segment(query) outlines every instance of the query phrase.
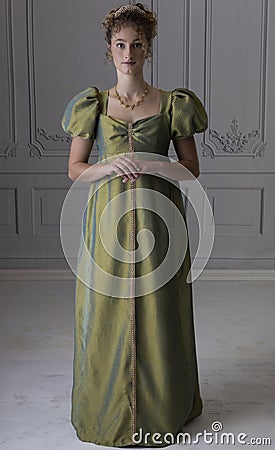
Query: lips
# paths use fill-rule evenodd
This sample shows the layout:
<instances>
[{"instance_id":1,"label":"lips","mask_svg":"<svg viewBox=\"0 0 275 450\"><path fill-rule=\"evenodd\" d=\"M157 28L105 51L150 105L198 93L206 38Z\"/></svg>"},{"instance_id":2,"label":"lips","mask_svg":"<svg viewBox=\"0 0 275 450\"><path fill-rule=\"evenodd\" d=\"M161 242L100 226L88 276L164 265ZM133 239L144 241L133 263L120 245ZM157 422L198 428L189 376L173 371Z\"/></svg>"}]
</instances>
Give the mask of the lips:
<instances>
[{"instance_id":1,"label":"lips","mask_svg":"<svg viewBox=\"0 0 275 450\"><path fill-rule=\"evenodd\" d=\"M121 64L129 65L130 66L135 64L135 62L124 62Z\"/></svg>"}]
</instances>

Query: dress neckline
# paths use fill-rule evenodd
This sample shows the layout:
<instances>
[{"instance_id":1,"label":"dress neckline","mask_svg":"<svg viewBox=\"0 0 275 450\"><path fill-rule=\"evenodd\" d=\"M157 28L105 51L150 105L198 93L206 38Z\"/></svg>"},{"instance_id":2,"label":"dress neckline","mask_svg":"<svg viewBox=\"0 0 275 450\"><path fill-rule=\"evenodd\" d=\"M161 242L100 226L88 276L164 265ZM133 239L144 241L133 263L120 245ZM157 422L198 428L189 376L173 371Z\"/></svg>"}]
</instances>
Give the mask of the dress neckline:
<instances>
[{"instance_id":1,"label":"dress neckline","mask_svg":"<svg viewBox=\"0 0 275 450\"><path fill-rule=\"evenodd\" d=\"M162 89L158 89L160 93L159 113L154 115L148 116L138 119L137 120L133 122L129 122L119 118L109 115L107 115L108 102L109 96L109 89L107 89L101 92L104 94L103 111L102 113L101 111L101 115L111 119L115 121L121 122L125 124L130 125L128 124L134 125L139 122L155 118L162 115L163 113L163 98L164 94Z\"/></svg>"}]
</instances>

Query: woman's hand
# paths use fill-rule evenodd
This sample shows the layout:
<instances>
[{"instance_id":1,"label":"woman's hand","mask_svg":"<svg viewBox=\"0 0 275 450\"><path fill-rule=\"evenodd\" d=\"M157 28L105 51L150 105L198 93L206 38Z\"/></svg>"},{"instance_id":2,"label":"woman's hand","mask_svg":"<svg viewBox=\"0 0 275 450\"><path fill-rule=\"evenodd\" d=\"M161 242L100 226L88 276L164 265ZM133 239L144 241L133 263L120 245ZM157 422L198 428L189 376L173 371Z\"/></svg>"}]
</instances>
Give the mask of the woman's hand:
<instances>
[{"instance_id":1,"label":"woman's hand","mask_svg":"<svg viewBox=\"0 0 275 450\"><path fill-rule=\"evenodd\" d=\"M123 178L123 182L125 183L130 180L132 182L139 178L142 174L154 174L175 180L192 180L195 178L187 164L192 163L192 161L171 162L161 161L139 160L133 160L126 156L122 156L115 159L113 162L106 164L107 168L107 175L114 173Z\"/></svg>"},{"instance_id":2,"label":"woman's hand","mask_svg":"<svg viewBox=\"0 0 275 450\"><path fill-rule=\"evenodd\" d=\"M108 170L108 175L115 173L123 178L123 182L125 183L130 180L132 182L139 178L143 174L150 174L159 173L162 164L158 161L137 160L133 160L126 156L122 156L117 158L114 162L107 164L109 165Z\"/></svg>"},{"instance_id":3,"label":"woman's hand","mask_svg":"<svg viewBox=\"0 0 275 450\"><path fill-rule=\"evenodd\" d=\"M134 160L134 167L131 167L132 171L128 173L124 172L123 174L119 173L116 172L118 176L120 176L119 175L123 177L123 181L124 183L130 180L132 182L134 181L142 175L145 174L150 174L159 173L161 168L161 162L157 161L138 160ZM121 161L116 161L116 163L121 163ZM130 161L133 162L133 160Z\"/></svg>"},{"instance_id":4,"label":"woman's hand","mask_svg":"<svg viewBox=\"0 0 275 450\"><path fill-rule=\"evenodd\" d=\"M118 176L120 176L123 178L123 182L127 182L129 180L132 182L136 180L140 175L139 171L140 173L139 161L133 160L126 156L120 156L115 159L115 160L111 162L106 164L106 175L110 175L114 173Z\"/></svg>"}]
</instances>

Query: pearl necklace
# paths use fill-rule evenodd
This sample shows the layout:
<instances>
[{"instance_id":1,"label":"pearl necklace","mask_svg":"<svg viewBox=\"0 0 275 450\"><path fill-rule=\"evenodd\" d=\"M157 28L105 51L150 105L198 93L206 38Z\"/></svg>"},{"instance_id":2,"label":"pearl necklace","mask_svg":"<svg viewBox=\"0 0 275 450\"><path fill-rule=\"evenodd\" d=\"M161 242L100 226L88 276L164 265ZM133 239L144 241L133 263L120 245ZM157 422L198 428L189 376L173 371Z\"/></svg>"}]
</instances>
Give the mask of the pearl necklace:
<instances>
[{"instance_id":1,"label":"pearl necklace","mask_svg":"<svg viewBox=\"0 0 275 450\"><path fill-rule=\"evenodd\" d=\"M125 103L122 99L117 90L117 86L115 86L115 94L117 98L120 102L120 104L124 106L126 108L131 108L132 111L136 106L140 106L138 105L143 102L145 98L148 93L148 86L146 82L145 84L145 89L143 94L140 99L133 104L131 105Z\"/></svg>"}]
</instances>

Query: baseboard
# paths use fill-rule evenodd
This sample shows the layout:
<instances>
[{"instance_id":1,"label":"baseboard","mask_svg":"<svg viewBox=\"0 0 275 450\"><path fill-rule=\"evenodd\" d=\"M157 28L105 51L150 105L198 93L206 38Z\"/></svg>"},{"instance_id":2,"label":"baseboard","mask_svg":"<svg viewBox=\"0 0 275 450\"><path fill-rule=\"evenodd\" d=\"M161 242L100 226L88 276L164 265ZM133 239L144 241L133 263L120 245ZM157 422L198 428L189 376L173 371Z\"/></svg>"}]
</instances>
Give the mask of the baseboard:
<instances>
[{"instance_id":1,"label":"baseboard","mask_svg":"<svg viewBox=\"0 0 275 450\"><path fill-rule=\"evenodd\" d=\"M48 280L52 281L57 280L74 280L75 276L71 270L67 269L0 269L0 281L3 280Z\"/></svg>"},{"instance_id":2,"label":"baseboard","mask_svg":"<svg viewBox=\"0 0 275 450\"><path fill-rule=\"evenodd\" d=\"M256 270L212 269L205 269L194 282L205 281L275 281L275 270ZM52 281L57 280L75 280L75 275L71 270L67 269L0 269L0 280L47 280Z\"/></svg>"}]
</instances>

